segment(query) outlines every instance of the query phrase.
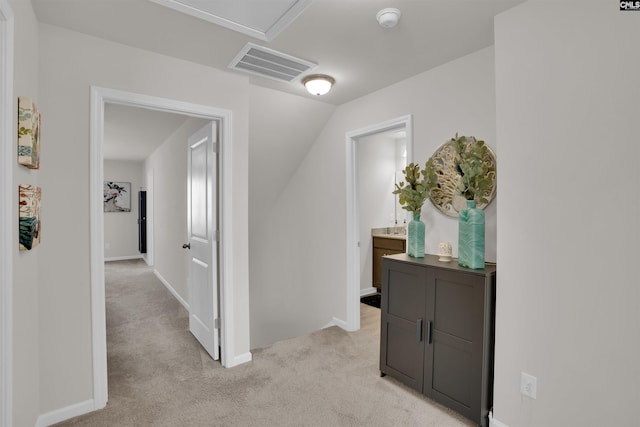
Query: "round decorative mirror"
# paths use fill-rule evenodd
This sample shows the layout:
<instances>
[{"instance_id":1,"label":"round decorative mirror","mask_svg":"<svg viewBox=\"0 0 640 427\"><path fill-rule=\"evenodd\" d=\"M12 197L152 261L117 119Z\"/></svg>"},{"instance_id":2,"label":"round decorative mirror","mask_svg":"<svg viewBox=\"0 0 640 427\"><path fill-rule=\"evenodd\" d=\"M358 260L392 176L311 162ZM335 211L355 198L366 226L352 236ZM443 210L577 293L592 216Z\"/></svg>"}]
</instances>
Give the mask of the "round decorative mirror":
<instances>
[{"instance_id":1,"label":"round decorative mirror","mask_svg":"<svg viewBox=\"0 0 640 427\"><path fill-rule=\"evenodd\" d=\"M475 148L484 146L481 165L483 170L483 176L488 180L486 188L482 191L481 198L476 197L477 207L482 210L491 203L496 194L496 158L494 153L483 141L479 141L472 137L459 137L454 138L438 148L432 156L437 178L437 187L430 191L429 199L443 213L452 217L458 217L458 212L466 207L466 199L463 195L462 190L463 173L461 166L462 157L479 152Z\"/></svg>"}]
</instances>

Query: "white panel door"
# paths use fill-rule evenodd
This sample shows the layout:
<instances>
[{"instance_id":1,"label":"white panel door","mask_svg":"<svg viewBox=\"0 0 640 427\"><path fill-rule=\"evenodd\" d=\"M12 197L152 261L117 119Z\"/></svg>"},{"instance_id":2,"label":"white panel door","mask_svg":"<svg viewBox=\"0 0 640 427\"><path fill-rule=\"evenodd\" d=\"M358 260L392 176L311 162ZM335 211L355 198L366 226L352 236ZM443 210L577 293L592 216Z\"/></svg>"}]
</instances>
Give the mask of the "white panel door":
<instances>
[{"instance_id":1,"label":"white panel door","mask_svg":"<svg viewBox=\"0 0 640 427\"><path fill-rule=\"evenodd\" d=\"M187 218L188 243L183 246L189 250L189 329L215 361L219 359L219 331L217 327L218 307L217 199L217 127L215 122L211 122L188 138L188 211Z\"/></svg>"}]
</instances>

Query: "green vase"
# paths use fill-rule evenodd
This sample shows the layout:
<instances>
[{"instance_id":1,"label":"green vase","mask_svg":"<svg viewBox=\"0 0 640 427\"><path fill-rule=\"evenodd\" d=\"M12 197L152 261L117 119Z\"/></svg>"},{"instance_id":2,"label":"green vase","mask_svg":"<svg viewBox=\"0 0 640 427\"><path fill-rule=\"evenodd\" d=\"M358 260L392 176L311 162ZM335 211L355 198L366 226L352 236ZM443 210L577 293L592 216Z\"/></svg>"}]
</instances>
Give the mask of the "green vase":
<instances>
[{"instance_id":1,"label":"green vase","mask_svg":"<svg viewBox=\"0 0 640 427\"><path fill-rule=\"evenodd\" d=\"M483 210L477 209L475 200L467 200L467 208L459 212L459 230L458 253L458 265L474 269L480 269L484 268L485 237L485 215Z\"/></svg>"},{"instance_id":2,"label":"green vase","mask_svg":"<svg viewBox=\"0 0 640 427\"><path fill-rule=\"evenodd\" d=\"M413 213L413 219L408 223L407 238L407 254L412 257L419 258L424 258L425 254L425 224L420 219L420 214Z\"/></svg>"}]
</instances>

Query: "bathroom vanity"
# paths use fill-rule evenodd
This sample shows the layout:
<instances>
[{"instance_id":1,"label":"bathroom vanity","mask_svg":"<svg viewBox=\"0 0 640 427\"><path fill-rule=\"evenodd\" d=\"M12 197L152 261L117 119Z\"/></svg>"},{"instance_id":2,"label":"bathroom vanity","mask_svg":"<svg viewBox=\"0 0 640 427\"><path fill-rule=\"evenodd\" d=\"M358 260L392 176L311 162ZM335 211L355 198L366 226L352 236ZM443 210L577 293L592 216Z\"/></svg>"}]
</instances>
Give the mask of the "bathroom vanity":
<instances>
[{"instance_id":1,"label":"bathroom vanity","mask_svg":"<svg viewBox=\"0 0 640 427\"><path fill-rule=\"evenodd\" d=\"M380 370L382 376L388 375L404 383L436 401L454 410L484 427L488 426L488 413L492 405L496 268L495 264L485 264L485 269L473 270L458 266L457 261L441 262L435 255L427 255L423 258L412 258L405 254L383 256L382 266L381 338L380 347Z\"/></svg>"},{"instance_id":2,"label":"bathroom vanity","mask_svg":"<svg viewBox=\"0 0 640 427\"><path fill-rule=\"evenodd\" d=\"M376 228L372 229L373 252L373 286L380 292L382 285L382 260L383 256L402 253L406 253L406 229L403 227L390 227L388 228Z\"/></svg>"}]
</instances>

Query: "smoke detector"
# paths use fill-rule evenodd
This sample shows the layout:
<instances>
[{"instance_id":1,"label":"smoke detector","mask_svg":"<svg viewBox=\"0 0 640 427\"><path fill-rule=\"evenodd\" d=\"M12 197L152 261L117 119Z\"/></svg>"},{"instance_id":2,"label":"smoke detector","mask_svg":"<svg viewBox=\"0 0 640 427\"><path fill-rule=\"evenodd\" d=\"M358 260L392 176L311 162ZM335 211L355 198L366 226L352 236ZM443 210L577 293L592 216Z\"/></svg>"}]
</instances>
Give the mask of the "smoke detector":
<instances>
[{"instance_id":1,"label":"smoke detector","mask_svg":"<svg viewBox=\"0 0 640 427\"><path fill-rule=\"evenodd\" d=\"M376 17L380 25L384 28L390 28L394 27L398 23L401 13L399 9L393 8L386 8L381 10L377 13Z\"/></svg>"}]
</instances>

